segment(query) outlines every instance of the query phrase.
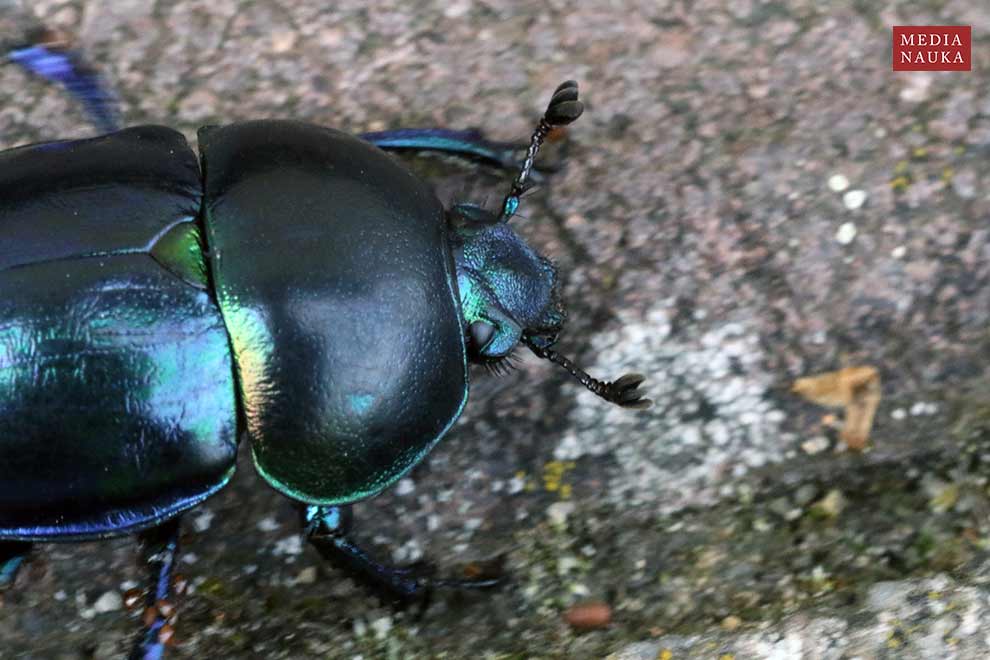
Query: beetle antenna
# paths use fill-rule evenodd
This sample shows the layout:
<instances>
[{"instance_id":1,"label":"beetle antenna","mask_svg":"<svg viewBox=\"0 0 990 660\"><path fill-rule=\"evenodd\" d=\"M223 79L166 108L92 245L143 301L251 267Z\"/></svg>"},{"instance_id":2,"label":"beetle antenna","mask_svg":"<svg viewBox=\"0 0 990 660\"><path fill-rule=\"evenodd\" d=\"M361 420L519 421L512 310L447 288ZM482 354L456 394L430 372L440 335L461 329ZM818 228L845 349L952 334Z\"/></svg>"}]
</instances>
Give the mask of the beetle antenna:
<instances>
[{"instance_id":1,"label":"beetle antenna","mask_svg":"<svg viewBox=\"0 0 990 660\"><path fill-rule=\"evenodd\" d=\"M621 407L635 409L648 409L652 404L651 400L642 398L642 394L637 387L646 379L642 374L625 374L615 381L611 382L605 382L594 378L578 367L568 358L549 348L539 346L524 338L527 345L538 357L549 360L565 369L588 389L600 397Z\"/></svg>"},{"instance_id":2,"label":"beetle antenna","mask_svg":"<svg viewBox=\"0 0 990 660\"><path fill-rule=\"evenodd\" d=\"M503 202L500 221L506 222L514 215L519 205L521 196L527 189L526 184L534 165L535 157L552 128L565 126L576 120L583 112L583 104L578 99L578 83L572 80L568 80L557 87L531 138L527 153L521 169Z\"/></svg>"}]
</instances>

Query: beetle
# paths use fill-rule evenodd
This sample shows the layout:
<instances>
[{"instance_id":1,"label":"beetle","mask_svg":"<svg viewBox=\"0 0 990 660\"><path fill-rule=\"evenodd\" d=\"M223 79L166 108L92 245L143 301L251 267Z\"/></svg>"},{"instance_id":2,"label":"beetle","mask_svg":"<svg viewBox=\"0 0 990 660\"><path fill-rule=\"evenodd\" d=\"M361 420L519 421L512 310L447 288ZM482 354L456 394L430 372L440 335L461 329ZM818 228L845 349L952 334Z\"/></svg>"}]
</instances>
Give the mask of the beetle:
<instances>
[{"instance_id":1,"label":"beetle","mask_svg":"<svg viewBox=\"0 0 990 660\"><path fill-rule=\"evenodd\" d=\"M356 135L292 120L263 120L200 128L198 157L180 133L158 125L117 129L112 98L77 54L47 42L12 50L10 59L49 80L62 82L106 133L89 139L33 144L0 152L0 583L10 584L33 543L82 541L137 534L147 574L146 615L131 658L160 658L171 630L173 577L182 514L222 489L233 474L239 438L246 437L260 477L299 507L305 536L324 558L346 566L372 584L402 598L424 597L432 586L491 587L494 579L432 581L426 572L380 564L348 537L350 504L382 492L419 463L450 429L468 400L468 363L499 365L520 345L561 366L602 399L627 408L646 408L637 373L607 383L591 377L554 349L565 320L556 268L518 235L512 224L541 146L551 130L574 122L584 111L575 81L557 87L519 165L513 149L470 130L406 129ZM401 149L442 151L520 168L497 213L468 202L444 208L429 186L385 152Z\"/></svg>"}]
</instances>

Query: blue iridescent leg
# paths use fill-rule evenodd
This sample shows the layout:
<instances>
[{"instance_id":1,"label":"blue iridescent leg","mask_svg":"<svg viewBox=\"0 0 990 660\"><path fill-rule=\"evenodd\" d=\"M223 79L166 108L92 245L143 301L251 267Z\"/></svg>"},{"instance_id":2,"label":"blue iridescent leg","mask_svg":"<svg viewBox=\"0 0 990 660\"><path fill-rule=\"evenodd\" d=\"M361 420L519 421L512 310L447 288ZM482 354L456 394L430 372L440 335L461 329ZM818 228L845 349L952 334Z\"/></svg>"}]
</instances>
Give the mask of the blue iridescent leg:
<instances>
[{"instance_id":1,"label":"blue iridescent leg","mask_svg":"<svg viewBox=\"0 0 990 660\"><path fill-rule=\"evenodd\" d=\"M474 158L509 169L516 169L522 161L521 157L526 145L487 140L479 130L455 130L436 128L400 129L360 134L361 138L385 150L408 150L444 152Z\"/></svg>"},{"instance_id":2,"label":"blue iridescent leg","mask_svg":"<svg viewBox=\"0 0 990 660\"><path fill-rule=\"evenodd\" d=\"M139 537L142 548L141 564L146 567L148 578L143 622L144 628L130 656L130 660L158 660L163 657L168 642L172 634L171 621L175 613L175 606L171 600L173 572L178 557L180 522L179 518L174 518L158 526L142 532Z\"/></svg>"},{"instance_id":3,"label":"blue iridescent leg","mask_svg":"<svg viewBox=\"0 0 990 660\"><path fill-rule=\"evenodd\" d=\"M70 94L83 105L92 122L103 132L113 132L120 128L116 99L96 71L85 63L79 54L60 45L45 43L45 33L39 33L30 44L11 50L8 54L8 58L30 72L48 81L63 85Z\"/></svg>"},{"instance_id":4,"label":"blue iridescent leg","mask_svg":"<svg viewBox=\"0 0 990 660\"><path fill-rule=\"evenodd\" d=\"M32 545L30 542L12 541L0 542L0 591L12 585L18 571L22 565Z\"/></svg>"},{"instance_id":5,"label":"blue iridescent leg","mask_svg":"<svg viewBox=\"0 0 990 660\"><path fill-rule=\"evenodd\" d=\"M303 518L307 539L325 559L362 579L373 589L386 598L401 603L419 601L426 605L434 588L481 589L497 586L501 582L501 577L482 574L475 578L458 580L432 578L433 571L426 566L396 567L375 561L367 552L347 537L352 517L350 508L335 507L305 506L303 510Z\"/></svg>"}]
</instances>

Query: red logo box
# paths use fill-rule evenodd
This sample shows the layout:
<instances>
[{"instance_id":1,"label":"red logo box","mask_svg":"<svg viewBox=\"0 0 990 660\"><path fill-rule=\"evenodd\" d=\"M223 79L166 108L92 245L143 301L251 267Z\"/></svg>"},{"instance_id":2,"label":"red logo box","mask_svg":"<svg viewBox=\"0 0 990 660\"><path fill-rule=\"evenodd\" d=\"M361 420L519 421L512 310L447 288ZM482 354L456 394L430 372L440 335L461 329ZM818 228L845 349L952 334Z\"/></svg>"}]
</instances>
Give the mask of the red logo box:
<instances>
[{"instance_id":1,"label":"red logo box","mask_svg":"<svg viewBox=\"0 0 990 660\"><path fill-rule=\"evenodd\" d=\"M970 71L972 66L972 33L971 26L893 26L893 71Z\"/></svg>"}]
</instances>

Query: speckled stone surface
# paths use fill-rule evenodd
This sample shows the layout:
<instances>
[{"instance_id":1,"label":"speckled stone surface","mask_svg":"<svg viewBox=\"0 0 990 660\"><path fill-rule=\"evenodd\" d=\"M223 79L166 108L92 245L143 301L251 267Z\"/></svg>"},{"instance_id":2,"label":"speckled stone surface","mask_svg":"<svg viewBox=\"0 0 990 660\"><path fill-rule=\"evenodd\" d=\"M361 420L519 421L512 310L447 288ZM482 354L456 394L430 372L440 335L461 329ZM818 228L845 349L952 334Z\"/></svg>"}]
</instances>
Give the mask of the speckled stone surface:
<instances>
[{"instance_id":1,"label":"speckled stone surface","mask_svg":"<svg viewBox=\"0 0 990 660\"><path fill-rule=\"evenodd\" d=\"M736 0L585 3L544 2L326 3L265 0L33 2L0 1L0 43L15 43L35 20L69 32L118 89L127 124L162 122L193 136L198 125L264 117L293 117L355 131L404 126L482 127L499 140L525 139L558 81L579 79L587 112L549 156L565 167L524 204L523 233L561 265L571 318L560 348L600 378L640 370L656 406L641 415L607 407L551 366L529 357L502 379L476 371L468 411L445 442L392 492L357 507L360 538L384 557L403 562L428 558L450 572L461 563L506 552L510 580L493 595L439 594L423 617L387 608L301 543L291 507L255 477L247 459L230 487L189 516L181 569L194 588L182 601L174 658L531 657L560 658L972 658L990 655L988 442L990 430L990 4L963 0L892 3ZM0 658L122 658L137 625L118 596L138 578L131 539L98 544L43 546L0 604ZM852 364L872 364L881 372L884 390L870 449L861 454L843 450L817 408L788 394L792 379ZM60 92L8 66L0 69L0 146L92 134L79 109ZM972 24L974 67L970 73L892 73L889 26L897 24ZM511 176L432 157L404 159L435 182L443 200L499 201ZM569 605L586 600L606 601L613 621L605 630L576 633L562 619Z\"/></svg>"}]
</instances>

